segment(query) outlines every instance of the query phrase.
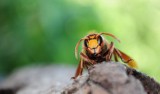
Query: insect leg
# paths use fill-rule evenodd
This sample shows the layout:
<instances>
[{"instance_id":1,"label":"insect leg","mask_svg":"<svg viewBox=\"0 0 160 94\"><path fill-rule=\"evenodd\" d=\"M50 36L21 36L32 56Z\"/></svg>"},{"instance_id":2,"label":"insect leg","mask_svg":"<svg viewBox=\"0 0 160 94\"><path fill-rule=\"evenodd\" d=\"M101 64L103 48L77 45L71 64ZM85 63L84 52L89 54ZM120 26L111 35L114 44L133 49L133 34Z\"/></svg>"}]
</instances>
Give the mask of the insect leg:
<instances>
[{"instance_id":1,"label":"insect leg","mask_svg":"<svg viewBox=\"0 0 160 94\"><path fill-rule=\"evenodd\" d=\"M135 61L129 56L123 52L117 49L115 49L115 51L119 57L120 57L123 62L128 64L130 67L135 68L137 67L137 65L136 61Z\"/></svg>"},{"instance_id":2,"label":"insect leg","mask_svg":"<svg viewBox=\"0 0 160 94\"><path fill-rule=\"evenodd\" d=\"M123 57L123 54L117 49L115 49L115 51L119 57L120 57L122 61L126 63L130 61L132 59L130 58L129 57L124 55Z\"/></svg>"},{"instance_id":3,"label":"insect leg","mask_svg":"<svg viewBox=\"0 0 160 94\"><path fill-rule=\"evenodd\" d=\"M91 65L96 64L96 62L95 61L88 58L88 56L87 56L81 52L80 55L81 58L83 58L83 60L89 63L91 63Z\"/></svg>"},{"instance_id":4,"label":"insect leg","mask_svg":"<svg viewBox=\"0 0 160 94\"><path fill-rule=\"evenodd\" d=\"M83 70L84 62L81 58L78 66L74 77L72 77L72 79L76 79L79 75L82 75Z\"/></svg>"},{"instance_id":5,"label":"insect leg","mask_svg":"<svg viewBox=\"0 0 160 94\"><path fill-rule=\"evenodd\" d=\"M108 52L106 56L106 61L110 61L114 50L114 44L115 43L111 42L110 47L108 50Z\"/></svg>"},{"instance_id":6,"label":"insect leg","mask_svg":"<svg viewBox=\"0 0 160 94\"><path fill-rule=\"evenodd\" d=\"M118 58L116 52L115 51L113 52L115 61L118 62Z\"/></svg>"}]
</instances>

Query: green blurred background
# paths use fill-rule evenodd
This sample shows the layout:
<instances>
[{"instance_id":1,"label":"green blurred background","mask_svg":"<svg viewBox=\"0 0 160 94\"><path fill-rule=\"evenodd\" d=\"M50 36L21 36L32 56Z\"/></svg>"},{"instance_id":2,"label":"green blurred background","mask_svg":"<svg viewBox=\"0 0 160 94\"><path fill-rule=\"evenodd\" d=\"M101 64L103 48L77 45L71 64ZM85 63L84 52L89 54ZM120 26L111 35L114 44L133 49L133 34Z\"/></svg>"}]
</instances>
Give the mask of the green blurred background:
<instances>
[{"instance_id":1,"label":"green blurred background","mask_svg":"<svg viewBox=\"0 0 160 94\"><path fill-rule=\"evenodd\" d=\"M111 38L107 38L107 39L115 42L116 47L128 54L136 60L139 66L139 70L153 77L160 82L160 59L159 61L160 53L160 0L0 0L0 75L6 75L14 70L14 69L31 64L49 64L53 63L70 65L73 64L77 65L78 63L74 56L74 48L79 39L85 36L91 30L96 30L99 32L103 31L111 33L118 37L121 41L120 44Z\"/></svg>"}]
</instances>

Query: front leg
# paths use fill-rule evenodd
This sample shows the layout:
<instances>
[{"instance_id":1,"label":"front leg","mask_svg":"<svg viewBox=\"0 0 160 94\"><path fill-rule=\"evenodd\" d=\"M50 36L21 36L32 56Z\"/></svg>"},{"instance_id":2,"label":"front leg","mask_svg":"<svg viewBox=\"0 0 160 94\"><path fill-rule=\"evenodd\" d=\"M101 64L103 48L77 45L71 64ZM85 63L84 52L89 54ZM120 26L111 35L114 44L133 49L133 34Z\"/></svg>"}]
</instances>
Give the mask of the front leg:
<instances>
[{"instance_id":1,"label":"front leg","mask_svg":"<svg viewBox=\"0 0 160 94\"><path fill-rule=\"evenodd\" d=\"M88 58L88 56L87 56L81 52L80 55L80 59L81 57L80 62L78 66L74 77L72 77L72 79L76 79L78 76L82 75L83 69L85 67L88 69L89 66L97 63L95 61Z\"/></svg>"},{"instance_id":2,"label":"front leg","mask_svg":"<svg viewBox=\"0 0 160 94\"><path fill-rule=\"evenodd\" d=\"M106 56L106 61L110 61L111 60L114 49L114 43L112 41L111 43Z\"/></svg>"},{"instance_id":3,"label":"front leg","mask_svg":"<svg viewBox=\"0 0 160 94\"><path fill-rule=\"evenodd\" d=\"M82 75L83 70L84 62L81 58L80 61L76 71L75 76L70 79L75 79L80 75Z\"/></svg>"},{"instance_id":4,"label":"front leg","mask_svg":"<svg viewBox=\"0 0 160 94\"><path fill-rule=\"evenodd\" d=\"M89 59L90 58L81 52L80 55L81 58L83 58L83 60L87 62L92 64L92 65L97 63L93 60Z\"/></svg>"}]
</instances>

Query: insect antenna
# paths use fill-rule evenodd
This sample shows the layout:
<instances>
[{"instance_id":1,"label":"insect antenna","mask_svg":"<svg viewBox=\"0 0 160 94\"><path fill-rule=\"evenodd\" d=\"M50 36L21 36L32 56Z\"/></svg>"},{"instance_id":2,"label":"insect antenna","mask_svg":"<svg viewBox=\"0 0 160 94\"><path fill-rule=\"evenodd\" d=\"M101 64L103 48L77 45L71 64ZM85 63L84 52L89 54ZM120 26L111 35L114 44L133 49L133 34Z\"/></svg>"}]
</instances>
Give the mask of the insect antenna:
<instances>
[{"instance_id":1,"label":"insect antenna","mask_svg":"<svg viewBox=\"0 0 160 94\"><path fill-rule=\"evenodd\" d=\"M113 37L115 39L119 42L121 41L115 36L112 34L103 32L99 34L99 36L105 34L103 35L107 35Z\"/></svg>"},{"instance_id":2,"label":"insect antenna","mask_svg":"<svg viewBox=\"0 0 160 94\"><path fill-rule=\"evenodd\" d=\"M79 40L76 45L75 50L75 56L77 60L78 58L78 48L81 42L82 41L86 39L84 38L83 38Z\"/></svg>"}]
</instances>

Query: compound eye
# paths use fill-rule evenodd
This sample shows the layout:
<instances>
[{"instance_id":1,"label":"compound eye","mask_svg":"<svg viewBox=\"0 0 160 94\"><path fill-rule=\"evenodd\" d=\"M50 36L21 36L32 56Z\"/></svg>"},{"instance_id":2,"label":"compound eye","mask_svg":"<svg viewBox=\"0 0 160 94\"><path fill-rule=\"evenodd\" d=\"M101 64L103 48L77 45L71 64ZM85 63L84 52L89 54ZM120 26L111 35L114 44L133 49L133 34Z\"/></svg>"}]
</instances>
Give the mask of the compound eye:
<instances>
[{"instance_id":1,"label":"compound eye","mask_svg":"<svg viewBox=\"0 0 160 94\"><path fill-rule=\"evenodd\" d=\"M88 47L88 41L86 40L84 40L84 43L85 47Z\"/></svg>"},{"instance_id":2,"label":"compound eye","mask_svg":"<svg viewBox=\"0 0 160 94\"><path fill-rule=\"evenodd\" d=\"M101 36L99 36L98 39L98 44L101 45L102 41L103 41Z\"/></svg>"}]
</instances>

